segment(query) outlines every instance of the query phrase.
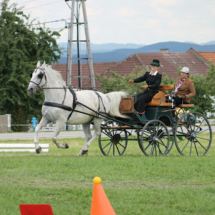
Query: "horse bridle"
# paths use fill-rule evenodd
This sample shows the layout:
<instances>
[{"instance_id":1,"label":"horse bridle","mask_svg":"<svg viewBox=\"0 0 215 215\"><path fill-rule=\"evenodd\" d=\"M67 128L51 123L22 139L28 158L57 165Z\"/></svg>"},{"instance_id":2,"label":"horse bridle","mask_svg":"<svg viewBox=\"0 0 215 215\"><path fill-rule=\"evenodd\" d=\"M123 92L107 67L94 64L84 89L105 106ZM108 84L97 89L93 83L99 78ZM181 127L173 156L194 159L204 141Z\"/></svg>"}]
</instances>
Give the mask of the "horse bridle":
<instances>
[{"instance_id":1,"label":"horse bridle","mask_svg":"<svg viewBox=\"0 0 215 215\"><path fill-rule=\"evenodd\" d=\"M40 81L41 82L37 83L33 81L29 81L34 84L39 88L42 88L40 87L40 83L41 83L44 76L45 76L45 81L47 81L45 73L45 69L43 68L37 67L34 72L35 72L39 69L43 71L40 71L39 75L38 73L38 79L39 77ZM30 78L32 78L32 76L33 72L30 73Z\"/></svg>"}]
</instances>

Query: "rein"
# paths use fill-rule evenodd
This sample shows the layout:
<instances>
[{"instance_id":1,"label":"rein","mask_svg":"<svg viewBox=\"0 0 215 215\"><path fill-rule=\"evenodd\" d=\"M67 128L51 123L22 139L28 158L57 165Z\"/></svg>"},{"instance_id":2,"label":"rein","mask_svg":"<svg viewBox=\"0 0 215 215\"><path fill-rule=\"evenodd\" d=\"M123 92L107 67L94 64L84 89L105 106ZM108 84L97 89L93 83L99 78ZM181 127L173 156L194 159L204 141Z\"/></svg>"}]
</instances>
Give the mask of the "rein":
<instances>
[{"instance_id":1,"label":"rein","mask_svg":"<svg viewBox=\"0 0 215 215\"><path fill-rule=\"evenodd\" d=\"M106 115L106 109L104 105L103 101L100 95L96 92L95 93L97 94L99 102L98 111L96 111L87 106L82 103L78 101L77 100L76 94L74 90L72 88L68 88L73 95L73 106L72 108L68 106L64 105L64 101L66 96L66 88L64 88L65 90L64 98L62 104L51 102L44 102L43 105L53 107L59 108L67 111L71 111L71 112L68 117L67 120L68 121L74 111L80 113L91 116L95 117L99 117L99 115L100 115L104 117L106 116L101 115L100 110L100 101L101 101L105 112L104 112ZM86 108L96 113L96 116L91 114L86 113L81 111L75 110L76 106L77 105L81 105Z\"/></svg>"},{"instance_id":2,"label":"rein","mask_svg":"<svg viewBox=\"0 0 215 215\"><path fill-rule=\"evenodd\" d=\"M82 88L76 87L78 88L75 87L71 87L74 88L75 88L79 90L79 89L82 90L91 90L96 91L104 89L104 90L107 89L113 90L114 89L118 89L116 90L121 89L131 89L129 88L119 88L115 87L117 88L112 88L98 87L96 89L94 88ZM63 87L40 87L41 90L46 89L63 89ZM66 89L69 89L70 87L65 86Z\"/></svg>"}]
</instances>

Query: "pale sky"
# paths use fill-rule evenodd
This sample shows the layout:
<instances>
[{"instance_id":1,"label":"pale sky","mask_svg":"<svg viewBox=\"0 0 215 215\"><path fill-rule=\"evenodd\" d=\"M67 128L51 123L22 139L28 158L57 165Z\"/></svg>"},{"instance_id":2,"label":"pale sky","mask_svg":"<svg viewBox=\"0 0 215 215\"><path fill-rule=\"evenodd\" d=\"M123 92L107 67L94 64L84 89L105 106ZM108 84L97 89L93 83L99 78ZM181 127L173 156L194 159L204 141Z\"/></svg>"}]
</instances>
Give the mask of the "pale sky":
<instances>
[{"instance_id":1,"label":"pale sky","mask_svg":"<svg viewBox=\"0 0 215 215\"><path fill-rule=\"evenodd\" d=\"M215 40L215 0L87 0L86 4L89 29L91 43L99 44L104 43L133 43L147 45L159 42L173 41L184 42L204 43ZM26 14L30 14L31 19L36 19L41 22L49 22L64 19L70 20L71 10L64 0L10 0L10 3L16 2L20 7L24 6L23 10ZM47 24L45 25L51 29L65 28L65 21L64 21ZM68 42L68 30L66 29L61 33L61 37L58 42ZM71 0L67 4L72 5Z\"/></svg>"}]
</instances>

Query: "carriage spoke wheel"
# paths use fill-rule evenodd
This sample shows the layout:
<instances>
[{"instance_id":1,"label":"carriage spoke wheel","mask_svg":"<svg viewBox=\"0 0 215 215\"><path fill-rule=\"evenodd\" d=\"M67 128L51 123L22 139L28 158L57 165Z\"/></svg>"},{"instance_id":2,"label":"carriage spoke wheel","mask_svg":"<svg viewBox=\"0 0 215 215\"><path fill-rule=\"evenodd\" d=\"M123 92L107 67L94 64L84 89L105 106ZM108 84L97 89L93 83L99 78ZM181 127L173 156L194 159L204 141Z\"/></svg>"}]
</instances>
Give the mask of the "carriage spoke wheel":
<instances>
[{"instance_id":1,"label":"carriage spoke wheel","mask_svg":"<svg viewBox=\"0 0 215 215\"><path fill-rule=\"evenodd\" d=\"M121 155L125 152L127 145L127 134L126 130L107 129L102 129L102 133L105 134L105 137L101 137L101 134L99 137L99 145L101 152L105 155L113 156L117 155Z\"/></svg>"},{"instance_id":2,"label":"carriage spoke wheel","mask_svg":"<svg viewBox=\"0 0 215 215\"><path fill-rule=\"evenodd\" d=\"M196 112L189 112L185 114L179 119L175 128L174 136L176 148L181 155L190 155L188 156L195 155L199 156L201 155L205 155L208 151L211 145L212 137L212 132L211 127L206 117L200 113Z\"/></svg>"},{"instance_id":3,"label":"carriage spoke wheel","mask_svg":"<svg viewBox=\"0 0 215 215\"><path fill-rule=\"evenodd\" d=\"M174 144L174 131L175 127L173 126L168 128L170 129L168 130L170 137L170 141L167 153L165 154L168 154L171 150Z\"/></svg>"},{"instance_id":4,"label":"carriage spoke wheel","mask_svg":"<svg viewBox=\"0 0 215 215\"><path fill-rule=\"evenodd\" d=\"M141 135L141 140L140 145L141 143L141 149L146 156L152 156L165 155L170 151L168 151L170 139L168 130L166 126L162 121L158 120L151 120L143 127Z\"/></svg>"}]
</instances>

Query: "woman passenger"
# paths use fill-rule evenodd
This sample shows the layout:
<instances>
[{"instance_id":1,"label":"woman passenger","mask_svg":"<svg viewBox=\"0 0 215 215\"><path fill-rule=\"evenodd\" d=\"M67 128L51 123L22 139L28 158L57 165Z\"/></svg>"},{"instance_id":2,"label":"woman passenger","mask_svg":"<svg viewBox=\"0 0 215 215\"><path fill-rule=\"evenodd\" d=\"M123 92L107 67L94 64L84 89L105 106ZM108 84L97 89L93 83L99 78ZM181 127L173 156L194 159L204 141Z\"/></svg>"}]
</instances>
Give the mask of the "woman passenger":
<instances>
[{"instance_id":1,"label":"woman passenger","mask_svg":"<svg viewBox=\"0 0 215 215\"><path fill-rule=\"evenodd\" d=\"M148 85L146 89L141 93L137 95L137 100L134 105L135 110L141 115L143 120L148 120L145 115L145 107L147 103L151 101L155 94L159 92L159 86L161 83L162 75L158 73L159 67L160 67L160 63L159 60L155 59L154 59L150 65L151 65L151 72L147 72L142 76L136 79L130 80L129 81L130 84L135 83L146 81L147 85Z\"/></svg>"},{"instance_id":2,"label":"woman passenger","mask_svg":"<svg viewBox=\"0 0 215 215\"><path fill-rule=\"evenodd\" d=\"M181 71L181 77L178 77L176 81L174 93L175 95L174 101L174 105L177 106L180 104L189 104L190 102L191 97L195 96L196 94L194 85L193 81L189 78L189 68L187 67L183 67Z\"/></svg>"}]
</instances>

